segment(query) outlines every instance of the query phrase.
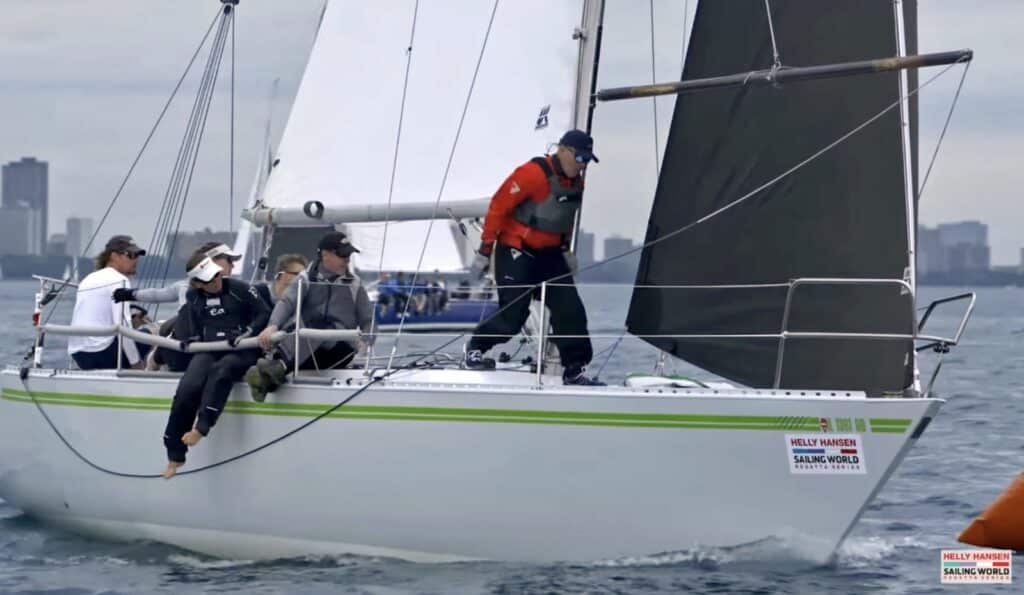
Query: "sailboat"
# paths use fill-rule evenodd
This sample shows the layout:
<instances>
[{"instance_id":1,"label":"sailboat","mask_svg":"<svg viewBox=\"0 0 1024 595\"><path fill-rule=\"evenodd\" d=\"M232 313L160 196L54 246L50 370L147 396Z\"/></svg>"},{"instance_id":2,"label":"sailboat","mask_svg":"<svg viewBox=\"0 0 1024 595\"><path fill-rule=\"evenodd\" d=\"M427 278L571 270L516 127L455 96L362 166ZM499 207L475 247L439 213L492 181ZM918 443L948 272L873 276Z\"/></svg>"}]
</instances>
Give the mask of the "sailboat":
<instances>
[{"instance_id":1,"label":"sailboat","mask_svg":"<svg viewBox=\"0 0 1024 595\"><path fill-rule=\"evenodd\" d=\"M37 518L94 535L159 541L218 556L256 558L332 553L393 556L411 560L594 560L782 539L813 560L827 561L942 407L918 373L917 349L947 351L959 341L970 307L954 337L926 336L922 329L936 302L918 323L914 263L917 78L910 68L969 59L969 52L916 57L915 2L883 0L818 3L779 0L699 3L681 82L597 91L596 78L604 3L522 0L506 3L384 3L333 2L327 6L294 113L320 116L293 120L262 199L246 212L251 223L264 227L264 253L291 252L328 227L342 224L379 270L419 270L420 250L460 266L446 222L482 216L490 191L514 165L543 149L569 127L589 128L596 101L679 92L627 322L631 334L731 381L734 385L568 387L542 366L473 371L437 360L403 367L298 374L266 403L253 403L239 384L215 433L190 455L188 471L169 481L151 477L164 459L159 437L178 377L171 373L10 367L0 374L0 497ZM110 333L158 343L123 327L77 329L44 323L45 334ZM399 117L403 87L410 93L403 117L411 124L398 143L380 114ZM400 161L392 200L382 206L378 197L388 196L396 145ZM315 92L307 81L317 68L333 71ZM408 83L403 82L409 46L414 52Z\"/></svg>"}]
</instances>

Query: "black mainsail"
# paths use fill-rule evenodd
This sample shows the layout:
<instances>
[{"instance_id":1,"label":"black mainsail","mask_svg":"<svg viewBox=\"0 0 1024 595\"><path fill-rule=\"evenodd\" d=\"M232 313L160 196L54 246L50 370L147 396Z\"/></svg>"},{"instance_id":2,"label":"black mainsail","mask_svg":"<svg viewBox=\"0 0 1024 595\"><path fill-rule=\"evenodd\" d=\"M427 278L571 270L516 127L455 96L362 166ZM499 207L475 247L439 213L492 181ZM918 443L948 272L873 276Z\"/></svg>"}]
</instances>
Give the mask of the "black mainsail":
<instances>
[{"instance_id":1,"label":"black mainsail","mask_svg":"<svg viewBox=\"0 0 1024 595\"><path fill-rule=\"evenodd\" d=\"M627 321L628 330L659 348L721 376L756 388L775 385L779 340L774 338L707 338L711 335L761 335L781 332L789 281L800 278L912 280L911 245L916 211L907 195L916 184L916 145L916 102L911 101L905 115L911 123L909 143L901 132L901 109L893 110L814 161L742 203L685 232L644 248ZM712 90L678 96L646 238L648 244L719 209L769 181L885 109L901 97L900 76L906 76L913 90L917 76L914 70L808 81L780 86L747 86ZM916 52L916 4L904 0L899 16L892 0L770 0L776 45L784 66L809 66L883 58ZM911 339L805 338L786 339L779 385L784 388L838 388L867 390L872 394L903 389L913 382L914 351ZM787 330L799 332L912 334L914 324L913 295L898 285L800 285L793 290ZM771 68L775 56L763 0L700 3L685 63L684 79L705 78ZM701 338L674 338L669 335L705 335Z\"/></svg>"}]
</instances>

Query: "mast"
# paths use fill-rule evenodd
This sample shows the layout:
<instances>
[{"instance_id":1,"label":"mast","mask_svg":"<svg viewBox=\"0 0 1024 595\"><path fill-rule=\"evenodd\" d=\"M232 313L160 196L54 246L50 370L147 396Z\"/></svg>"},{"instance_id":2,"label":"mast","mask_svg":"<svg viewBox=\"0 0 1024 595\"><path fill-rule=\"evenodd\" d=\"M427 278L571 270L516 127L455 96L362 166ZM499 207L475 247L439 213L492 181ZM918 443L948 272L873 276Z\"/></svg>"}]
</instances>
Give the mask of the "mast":
<instances>
[{"instance_id":1,"label":"mast","mask_svg":"<svg viewBox=\"0 0 1024 595\"><path fill-rule=\"evenodd\" d=\"M907 220L907 253L908 265L906 279L911 289L912 299L916 299L916 190L912 171L913 163L911 143L910 115L908 89L908 70L900 70L898 81L900 98L900 131L904 165L904 178ZM897 55L904 58L907 54L907 45L904 16L904 0L894 0L893 5L895 16L895 27ZM916 359L916 352L911 353Z\"/></svg>"}]
</instances>

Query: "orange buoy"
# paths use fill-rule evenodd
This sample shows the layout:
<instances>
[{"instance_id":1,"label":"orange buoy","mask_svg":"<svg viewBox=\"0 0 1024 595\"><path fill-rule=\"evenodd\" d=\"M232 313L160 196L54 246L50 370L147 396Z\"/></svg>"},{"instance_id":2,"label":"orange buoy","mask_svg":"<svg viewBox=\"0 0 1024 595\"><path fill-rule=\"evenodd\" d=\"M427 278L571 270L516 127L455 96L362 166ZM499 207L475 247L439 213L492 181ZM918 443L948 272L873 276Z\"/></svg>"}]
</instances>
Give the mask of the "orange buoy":
<instances>
[{"instance_id":1,"label":"orange buoy","mask_svg":"<svg viewBox=\"0 0 1024 595\"><path fill-rule=\"evenodd\" d=\"M973 546L1020 551L1024 549L1024 473L1021 473L1000 496L959 535L958 541Z\"/></svg>"}]
</instances>

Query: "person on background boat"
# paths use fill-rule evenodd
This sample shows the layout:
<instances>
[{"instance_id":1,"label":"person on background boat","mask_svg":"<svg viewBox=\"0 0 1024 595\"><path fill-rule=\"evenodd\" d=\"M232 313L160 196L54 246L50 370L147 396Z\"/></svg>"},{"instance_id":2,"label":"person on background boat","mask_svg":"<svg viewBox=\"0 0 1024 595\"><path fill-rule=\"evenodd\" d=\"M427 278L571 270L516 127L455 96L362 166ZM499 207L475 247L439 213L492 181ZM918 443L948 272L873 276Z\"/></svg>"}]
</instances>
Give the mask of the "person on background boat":
<instances>
[{"instance_id":1,"label":"person on background boat","mask_svg":"<svg viewBox=\"0 0 1024 595\"><path fill-rule=\"evenodd\" d=\"M130 276L135 274L140 257L145 255L146 251L135 244L131 237L126 235L115 235L106 243L104 250L95 258L96 270L85 277L79 284L71 324L73 326L105 326L116 325L131 326L131 317L127 305L112 301L112 296L117 289L130 287ZM116 336L70 336L68 343L68 353L81 370L118 368L118 340ZM132 368L141 368L143 363L136 345L131 339L122 338L121 363L127 362Z\"/></svg>"},{"instance_id":2,"label":"person on background boat","mask_svg":"<svg viewBox=\"0 0 1024 595\"><path fill-rule=\"evenodd\" d=\"M319 241L317 258L308 269L298 276L298 281L289 285L275 306L268 325L259 336L261 345L269 352L245 375L255 401L263 401L268 393L275 391L298 362L300 366L325 369L346 366L364 346L362 339L354 345L344 341L318 341L305 339L299 340L297 352L294 335L288 335L274 346L270 345L272 336L290 320L296 316L300 286L302 293L302 326L308 328L331 329L360 329L368 341L372 341L370 334L373 314L367 293L358 276L350 273L349 264L351 254L359 252L343 232L329 232Z\"/></svg>"},{"instance_id":3,"label":"person on background boat","mask_svg":"<svg viewBox=\"0 0 1024 595\"><path fill-rule=\"evenodd\" d=\"M391 276L385 272L381 272L377 284L377 295L376 306L381 316L387 316L390 307L394 300L393 295L393 290Z\"/></svg>"},{"instance_id":4,"label":"person on background boat","mask_svg":"<svg viewBox=\"0 0 1024 595\"><path fill-rule=\"evenodd\" d=\"M577 385L597 385L604 384L586 376L583 371L594 355L588 335L586 314L570 273L576 268L575 257L569 249L570 239L581 203L583 188L582 174L591 160L599 162L593 152L593 138L582 130L570 130L563 135L554 154L535 158L520 166L506 179L491 200L482 231L481 244L473 263L473 271L480 276L489 268L493 256L499 303L498 313L479 324L467 347L465 366L471 369L490 369L495 367L494 360L483 356L490 348L508 340L518 333L528 318L531 297L537 284L554 279L558 285L548 285L546 299L554 335L565 335L551 339L558 348L563 368L563 383Z\"/></svg>"},{"instance_id":5,"label":"person on background boat","mask_svg":"<svg viewBox=\"0 0 1024 595\"><path fill-rule=\"evenodd\" d=\"M294 280L300 274L308 267L308 260L304 255L296 253L280 255L276 261L274 281L257 283L255 286L261 297L268 306L272 310L286 289Z\"/></svg>"},{"instance_id":6,"label":"person on background boat","mask_svg":"<svg viewBox=\"0 0 1024 595\"><path fill-rule=\"evenodd\" d=\"M203 352L194 354L177 387L163 439L169 461L163 473L165 478L171 478L185 461L188 448L196 445L208 434L219 418L233 385L259 357L260 349L252 348L230 351ZM226 277L221 266L200 251L189 259L187 266L191 287L186 295L186 302L179 314L179 318L186 318L192 333L182 341L184 345L194 341L227 341L233 348L239 340L262 332L269 318L270 311L255 289L243 281Z\"/></svg>"},{"instance_id":7,"label":"person on background boat","mask_svg":"<svg viewBox=\"0 0 1024 595\"><path fill-rule=\"evenodd\" d=\"M187 292L190 288L190 281L187 277L163 288L121 288L115 291L112 298L115 302L135 301L150 303L164 303L177 302L182 308L185 304ZM208 242L203 244L193 252L192 258L199 254L210 257L221 269L223 277L228 277L232 274L234 265L242 255L233 251L225 244L218 242ZM158 347L154 355L155 361L166 364L169 370L181 372L187 368L192 355ZM180 311L166 323L172 330L170 336L180 340L189 336L190 331L178 325L180 315Z\"/></svg>"}]
</instances>

